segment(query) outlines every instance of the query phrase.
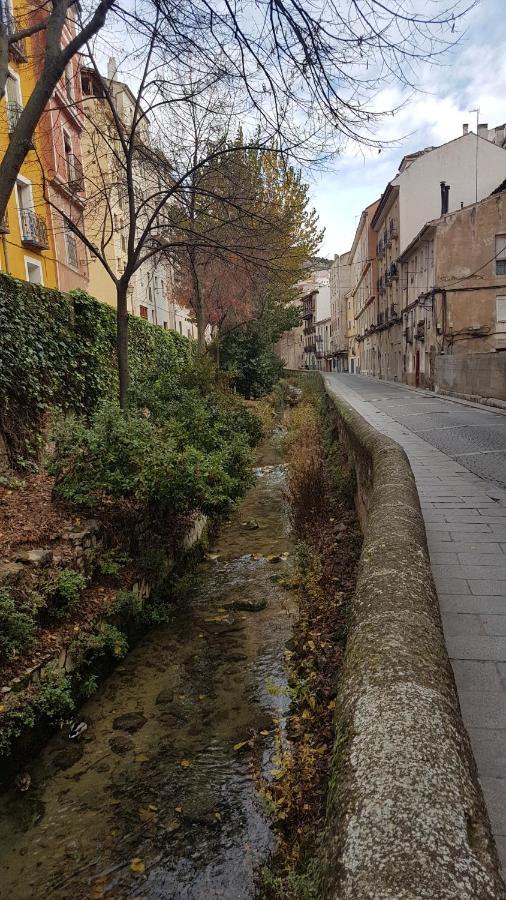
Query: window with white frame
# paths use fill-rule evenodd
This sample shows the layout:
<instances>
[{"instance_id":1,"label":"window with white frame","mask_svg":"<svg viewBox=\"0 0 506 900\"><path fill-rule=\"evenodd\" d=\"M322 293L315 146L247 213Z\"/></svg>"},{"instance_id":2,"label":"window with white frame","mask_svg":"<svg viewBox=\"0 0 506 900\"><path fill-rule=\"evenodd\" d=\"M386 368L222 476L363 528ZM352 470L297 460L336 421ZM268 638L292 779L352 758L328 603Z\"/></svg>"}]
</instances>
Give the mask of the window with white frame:
<instances>
[{"instance_id":1,"label":"window with white frame","mask_svg":"<svg viewBox=\"0 0 506 900\"><path fill-rule=\"evenodd\" d=\"M496 323L506 327L506 295L496 296Z\"/></svg>"},{"instance_id":2,"label":"window with white frame","mask_svg":"<svg viewBox=\"0 0 506 900\"><path fill-rule=\"evenodd\" d=\"M498 234L495 238L495 245L496 275L506 275L506 234Z\"/></svg>"},{"instance_id":3,"label":"window with white frame","mask_svg":"<svg viewBox=\"0 0 506 900\"><path fill-rule=\"evenodd\" d=\"M43 285L42 265L38 261L25 257L25 264L26 280L31 283L41 285Z\"/></svg>"}]
</instances>

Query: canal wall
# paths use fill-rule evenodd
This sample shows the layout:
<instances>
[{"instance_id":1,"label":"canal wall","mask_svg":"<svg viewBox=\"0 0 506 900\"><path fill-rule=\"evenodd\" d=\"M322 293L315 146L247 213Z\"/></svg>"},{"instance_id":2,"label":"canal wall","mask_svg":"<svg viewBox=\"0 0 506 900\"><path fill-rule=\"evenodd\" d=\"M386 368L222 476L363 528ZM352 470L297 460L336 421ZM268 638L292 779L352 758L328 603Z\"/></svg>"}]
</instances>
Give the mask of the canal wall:
<instances>
[{"instance_id":1,"label":"canal wall","mask_svg":"<svg viewBox=\"0 0 506 900\"><path fill-rule=\"evenodd\" d=\"M63 687L68 694L75 715L80 704L87 696L83 691L83 680L92 676L99 681L111 671L122 656L144 634L150 623L150 602L163 589L176 567L191 567L207 546L208 532L215 524L202 514L195 514L186 521L172 547L161 553L155 570L147 572L140 567L124 586L131 599L126 607L116 613L107 606L98 606L96 614L89 612L85 628L67 628L57 648L42 655L36 662L1 684L0 723L0 790L9 785L14 775L29 762L45 743L49 734L69 718L71 709L65 714L40 699L49 688L52 692L51 702L58 703L58 692ZM107 544L104 528L97 520L83 520L81 532L66 535L72 545L72 554L65 562L90 579L90 589L98 598L104 589L95 579L101 552ZM28 580L37 588L37 578L45 580L47 564L57 561L51 549L25 551L22 561L0 564L0 586L11 586L21 579ZM148 545L153 536L146 523L139 522L135 532L137 543ZM125 644L124 650L107 640L111 626Z\"/></svg>"},{"instance_id":2,"label":"canal wall","mask_svg":"<svg viewBox=\"0 0 506 900\"><path fill-rule=\"evenodd\" d=\"M317 376L324 397L325 415L333 418L336 436L356 475L356 499L364 540L355 594L351 608L344 662L340 672L336 708L336 734L322 852L322 897L346 900L414 898L426 900L504 898L506 894L469 740L463 725L453 675L447 655L417 489L407 457L399 445L377 432L343 401L325 393L322 379Z\"/></svg>"}]
</instances>

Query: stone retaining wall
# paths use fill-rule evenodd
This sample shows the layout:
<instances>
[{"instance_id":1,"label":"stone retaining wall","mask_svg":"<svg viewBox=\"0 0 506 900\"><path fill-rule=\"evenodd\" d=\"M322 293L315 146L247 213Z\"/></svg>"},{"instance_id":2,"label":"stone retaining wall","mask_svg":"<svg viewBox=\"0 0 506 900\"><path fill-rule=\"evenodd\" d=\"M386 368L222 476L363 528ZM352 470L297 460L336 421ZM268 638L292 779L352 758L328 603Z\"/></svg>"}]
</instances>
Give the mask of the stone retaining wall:
<instances>
[{"instance_id":1,"label":"stone retaining wall","mask_svg":"<svg viewBox=\"0 0 506 900\"><path fill-rule=\"evenodd\" d=\"M356 590L352 606L343 668L340 673L336 709L336 735L322 857L323 897L342 900L399 900L403 898L434 900L497 900L506 894L469 740L462 721L453 676L446 650L417 490L407 457L398 444L377 432L350 407L333 396L327 398L328 414L335 417L337 432L356 472L358 508L365 536Z\"/></svg>"},{"instance_id":2,"label":"stone retaining wall","mask_svg":"<svg viewBox=\"0 0 506 900\"><path fill-rule=\"evenodd\" d=\"M456 394L471 399L490 401L499 401L506 402L506 353L502 352L488 353L469 353L440 355L436 357L435 374L435 390L443 393Z\"/></svg>"}]
</instances>

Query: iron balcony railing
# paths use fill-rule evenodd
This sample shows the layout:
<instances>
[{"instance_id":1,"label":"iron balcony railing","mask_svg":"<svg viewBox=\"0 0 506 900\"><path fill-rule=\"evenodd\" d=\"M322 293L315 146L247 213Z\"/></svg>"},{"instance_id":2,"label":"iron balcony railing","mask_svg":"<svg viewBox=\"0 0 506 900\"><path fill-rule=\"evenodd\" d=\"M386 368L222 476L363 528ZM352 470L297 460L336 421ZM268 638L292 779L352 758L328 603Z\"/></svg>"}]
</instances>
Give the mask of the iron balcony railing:
<instances>
[{"instance_id":1,"label":"iron balcony railing","mask_svg":"<svg viewBox=\"0 0 506 900\"><path fill-rule=\"evenodd\" d=\"M37 249L48 249L48 235L46 221L32 210L26 209L20 210L21 226L21 234L22 242L31 246Z\"/></svg>"},{"instance_id":2,"label":"iron balcony railing","mask_svg":"<svg viewBox=\"0 0 506 900\"><path fill-rule=\"evenodd\" d=\"M82 163L74 154L69 154L67 158L68 180L68 188L73 193L82 193L84 190L84 175Z\"/></svg>"},{"instance_id":3,"label":"iron balcony railing","mask_svg":"<svg viewBox=\"0 0 506 900\"><path fill-rule=\"evenodd\" d=\"M13 101L9 101L7 104L7 112L8 126L9 134L11 135L15 129L17 125L21 115L23 111L23 106L18 102Z\"/></svg>"},{"instance_id":4,"label":"iron balcony railing","mask_svg":"<svg viewBox=\"0 0 506 900\"><path fill-rule=\"evenodd\" d=\"M11 36L22 30L22 27L5 2L0 2L0 19L6 28L8 35ZM23 38L15 42L9 43L9 48L12 53L21 60L26 60L26 39Z\"/></svg>"},{"instance_id":5,"label":"iron balcony railing","mask_svg":"<svg viewBox=\"0 0 506 900\"><path fill-rule=\"evenodd\" d=\"M0 221L0 234L5 234L9 233L9 227L8 216L7 212L6 212L3 217Z\"/></svg>"}]
</instances>

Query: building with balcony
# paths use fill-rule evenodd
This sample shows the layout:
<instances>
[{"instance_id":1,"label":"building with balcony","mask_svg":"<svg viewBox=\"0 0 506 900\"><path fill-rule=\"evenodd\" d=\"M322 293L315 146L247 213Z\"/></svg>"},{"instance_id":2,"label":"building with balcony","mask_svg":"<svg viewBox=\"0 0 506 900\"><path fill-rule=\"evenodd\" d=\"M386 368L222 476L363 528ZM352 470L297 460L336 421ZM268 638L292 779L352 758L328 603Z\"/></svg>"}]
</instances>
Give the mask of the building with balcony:
<instances>
[{"instance_id":1,"label":"building with balcony","mask_svg":"<svg viewBox=\"0 0 506 900\"><path fill-rule=\"evenodd\" d=\"M350 252L336 255L330 269L330 309L331 327L330 340L331 370L340 372L348 370L347 316L347 298L351 285L351 267L349 262Z\"/></svg>"},{"instance_id":2,"label":"building with balcony","mask_svg":"<svg viewBox=\"0 0 506 900\"><path fill-rule=\"evenodd\" d=\"M4 221L0 223L0 265L2 270L20 279L52 287L57 287L57 280L53 240L47 206L44 198L42 172L39 160L42 154L42 132L38 125L32 144L21 167L14 190L9 200L7 211ZM0 101L0 153L4 153L37 80L38 36L34 35L9 46L8 75L5 94ZM2 0L2 16L12 34L26 23L28 9Z\"/></svg>"},{"instance_id":3,"label":"building with balcony","mask_svg":"<svg viewBox=\"0 0 506 900\"><path fill-rule=\"evenodd\" d=\"M375 201L364 210L360 216L351 250L349 254L350 279L350 289L346 299L347 311L348 366L350 372L358 371L367 374L376 374L376 355L374 343L371 338L378 316L378 306L376 244L376 234L372 227L372 221L377 210L379 201Z\"/></svg>"},{"instance_id":4,"label":"building with balcony","mask_svg":"<svg viewBox=\"0 0 506 900\"><path fill-rule=\"evenodd\" d=\"M377 234L378 284L378 316L380 327L374 334L377 365L375 374L382 378L399 381L404 379L405 365L411 365L408 348L412 334L422 334L422 324L406 325L403 311L411 283L405 283L406 270L401 271L400 257L429 222L449 212L456 211L488 196L503 179L506 168L506 151L500 143L490 140L488 130L481 125L477 136L464 127L463 135L438 147L430 147L404 157L395 178L390 182L382 196L371 225ZM407 271L407 277L415 276L415 280L425 277L419 270L415 273ZM419 379L426 362L423 353L420 357Z\"/></svg>"},{"instance_id":5,"label":"building with balcony","mask_svg":"<svg viewBox=\"0 0 506 900\"><path fill-rule=\"evenodd\" d=\"M468 395L489 396L506 400L506 365L502 362L506 348L506 181L488 198L427 223L401 255L400 261L403 290L402 299L404 369L403 380L415 386L449 389Z\"/></svg>"},{"instance_id":6,"label":"building with balcony","mask_svg":"<svg viewBox=\"0 0 506 900\"><path fill-rule=\"evenodd\" d=\"M81 68L82 101L85 123L82 142L86 195L85 227L87 236L103 254L110 269L116 277L121 277L127 264L129 235L134 229L136 241L151 212L143 197L156 197L164 167L169 174L169 164L150 143L149 119L145 115L138 124L135 133L136 151L133 168L133 183L132 195L137 208L142 211L131 222L123 169L118 159L118 138L109 104L104 95L103 82L92 69ZM150 247L144 244L144 252L160 247L160 253L155 252L146 259L131 278L128 290L128 311L164 328L176 329L187 336L194 336L194 325L187 313L175 305L172 265L163 250L163 233L158 234L153 226ZM117 114L127 133L132 126L136 101L128 85L116 78L116 62L111 58L105 80ZM116 305L116 289L114 281L98 257L89 252L89 291L101 301Z\"/></svg>"},{"instance_id":7,"label":"building with balcony","mask_svg":"<svg viewBox=\"0 0 506 900\"><path fill-rule=\"evenodd\" d=\"M57 281L60 290L65 291L79 288L88 289L88 261L86 248L72 228L72 223L82 230L84 226L84 213L86 196L82 156L82 137L85 123L81 101L80 57L76 55L69 63L48 104L40 122L40 141L47 186L48 214L53 239ZM69 43L75 35L75 23L73 9L71 7L63 29L62 38L65 44ZM40 52L36 54L37 65L42 66L45 31L34 37L34 45L39 47Z\"/></svg>"}]
</instances>

